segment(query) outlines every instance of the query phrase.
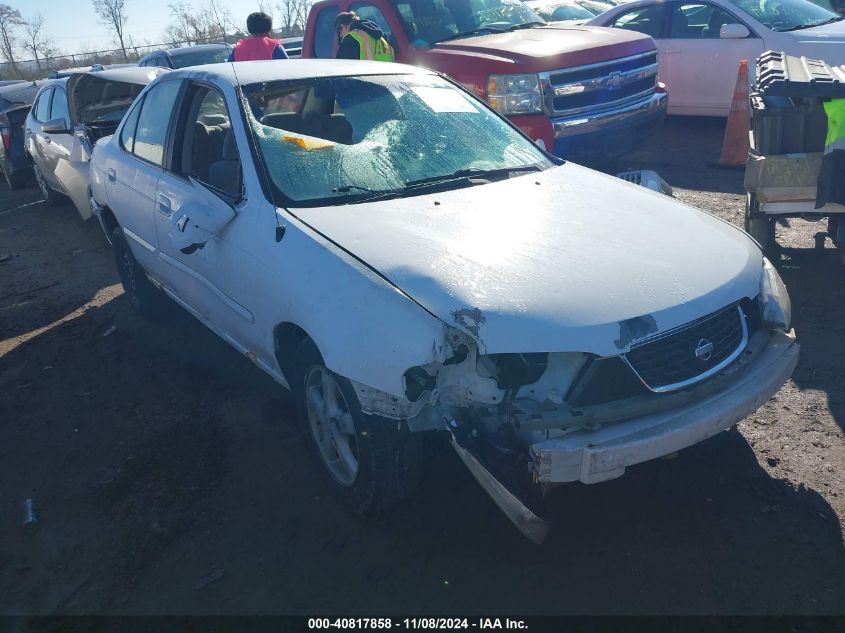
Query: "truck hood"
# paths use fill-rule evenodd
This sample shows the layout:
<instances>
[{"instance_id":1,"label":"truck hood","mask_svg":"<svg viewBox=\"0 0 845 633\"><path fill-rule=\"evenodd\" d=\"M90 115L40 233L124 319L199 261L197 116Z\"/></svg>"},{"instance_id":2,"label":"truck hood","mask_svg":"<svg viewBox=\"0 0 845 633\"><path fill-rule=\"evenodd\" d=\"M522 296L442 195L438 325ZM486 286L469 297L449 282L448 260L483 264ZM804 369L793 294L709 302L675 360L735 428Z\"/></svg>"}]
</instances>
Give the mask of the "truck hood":
<instances>
[{"instance_id":1,"label":"truck hood","mask_svg":"<svg viewBox=\"0 0 845 633\"><path fill-rule=\"evenodd\" d=\"M546 26L500 34L490 34L453 40L435 45L428 53L436 58L443 56L467 56L500 61L515 65L514 71L538 72L607 61L654 50L655 46L651 38L637 32L593 26L574 26L562 23L555 23Z\"/></svg>"},{"instance_id":2,"label":"truck hood","mask_svg":"<svg viewBox=\"0 0 845 633\"><path fill-rule=\"evenodd\" d=\"M442 321L474 334L486 353L581 351L606 356L622 353L636 340L686 323L758 292L762 255L756 244L741 231L723 221L665 196L573 164L566 164L543 172L518 176L504 181L405 199L331 207L290 209L305 223L366 263Z\"/></svg>"}]
</instances>

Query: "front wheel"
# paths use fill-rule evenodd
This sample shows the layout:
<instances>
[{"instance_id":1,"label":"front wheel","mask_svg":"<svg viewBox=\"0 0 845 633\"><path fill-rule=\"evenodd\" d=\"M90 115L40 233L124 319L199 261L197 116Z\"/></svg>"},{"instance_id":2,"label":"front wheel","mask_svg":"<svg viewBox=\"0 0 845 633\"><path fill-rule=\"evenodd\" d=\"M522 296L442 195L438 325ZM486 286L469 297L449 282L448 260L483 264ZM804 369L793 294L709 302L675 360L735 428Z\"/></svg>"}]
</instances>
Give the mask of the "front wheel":
<instances>
[{"instance_id":1,"label":"front wheel","mask_svg":"<svg viewBox=\"0 0 845 633\"><path fill-rule=\"evenodd\" d=\"M300 346L296 356L296 379L294 391L299 411L309 430L317 458L332 488L355 513L369 513L391 506L410 496L420 480L422 461L422 445L419 436L397 427L397 421L362 413L354 388L349 380L335 374L326 368L316 346L307 338Z\"/></svg>"},{"instance_id":2,"label":"front wheel","mask_svg":"<svg viewBox=\"0 0 845 633\"><path fill-rule=\"evenodd\" d=\"M167 298L147 279L146 274L132 253L127 242L122 229L118 226L114 230L111 236L112 247L116 265L124 291L130 303L145 318L153 319L159 317L167 307Z\"/></svg>"}]
</instances>

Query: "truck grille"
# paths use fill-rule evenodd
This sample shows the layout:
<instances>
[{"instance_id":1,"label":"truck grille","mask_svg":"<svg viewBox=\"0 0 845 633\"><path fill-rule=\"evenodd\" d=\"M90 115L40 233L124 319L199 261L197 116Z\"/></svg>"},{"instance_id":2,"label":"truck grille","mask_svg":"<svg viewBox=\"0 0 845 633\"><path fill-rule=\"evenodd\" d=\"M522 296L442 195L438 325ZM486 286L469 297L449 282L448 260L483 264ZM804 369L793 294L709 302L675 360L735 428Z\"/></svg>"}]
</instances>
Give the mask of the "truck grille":
<instances>
[{"instance_id":1,"label":"truck grille","mask_svg":"<svg viewBox=\"0 0 845 633\"><path fill-rule=\"evenodd\" d=\"M610 108L630 102L634 102L653 93L656 85L658 67L656 51L625 58L591 65L540 73L547 108L554 114L576 113L580 111Z\"/></svg>"},{"instance_id":2,"label":"truck grille","mask_svg":"<svg viewBox=\"0 0 845 633\"><path fill-rule=\"evenodd\" d=\"M660 392L676 390L698 382L718 372L738 357L745 348L748 340L748 329L742 309L734 304L716 312L657 336L645 340L634 345L624 358L646 387L653 391Z\"/></svg>"}]
</instances>

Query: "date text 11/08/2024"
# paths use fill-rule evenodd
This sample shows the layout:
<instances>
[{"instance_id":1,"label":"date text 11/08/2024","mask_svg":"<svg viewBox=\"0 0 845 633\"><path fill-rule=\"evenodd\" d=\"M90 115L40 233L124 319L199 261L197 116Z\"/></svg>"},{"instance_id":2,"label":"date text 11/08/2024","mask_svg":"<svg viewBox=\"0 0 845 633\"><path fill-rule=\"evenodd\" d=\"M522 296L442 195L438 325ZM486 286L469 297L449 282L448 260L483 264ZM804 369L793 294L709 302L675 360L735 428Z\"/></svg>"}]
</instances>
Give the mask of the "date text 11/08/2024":
<instances>
[{"instance_id":1,"label":"date text 11/08/2024","mask_svg":"<svg viewBox=\"0 0 845 633\"><path fill-rule=\"evenodd\" d=\"M394 629L417 630L444 630L448 629L481 630L527 630L528 626L524 620L507 618L437 618L433 617L415 618L357 618L308 618L308 630L333 629L362 630L383 630Z\"/></svg>"}]
</instances>

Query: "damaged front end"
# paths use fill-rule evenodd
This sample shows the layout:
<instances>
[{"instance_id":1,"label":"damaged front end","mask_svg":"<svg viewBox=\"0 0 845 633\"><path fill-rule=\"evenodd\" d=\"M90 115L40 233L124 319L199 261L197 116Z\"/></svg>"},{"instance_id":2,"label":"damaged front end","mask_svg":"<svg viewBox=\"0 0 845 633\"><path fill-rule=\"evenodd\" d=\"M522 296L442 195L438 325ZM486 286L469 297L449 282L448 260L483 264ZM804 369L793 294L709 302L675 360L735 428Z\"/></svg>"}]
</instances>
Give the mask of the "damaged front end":
<instances>
[{"instance_id":1,"label":"damaged front end","mask_svg":"<svg viewBox=\"0 0 845 633\"><path fill-rule=\"evenodd\" d=\"M543 497L549 489L565 482L597 483L623 475L627 466L665 455L697 443L729 427L761 406L788 378L797 361L798 349L793 336L761 322L759 302L744 300L669 331L649 331L628 344L620 355L604 357L578 352L484 354L478 338L466 328L446 327L446 360L409 368L404 374L404 400L354 383L364 411L405 421L412 432L446 428L462 461L516 526L533 542L542 543L549 526L543 518ZM627 325L620 323L620 338Z\"/></svg>"}]
</instances>

